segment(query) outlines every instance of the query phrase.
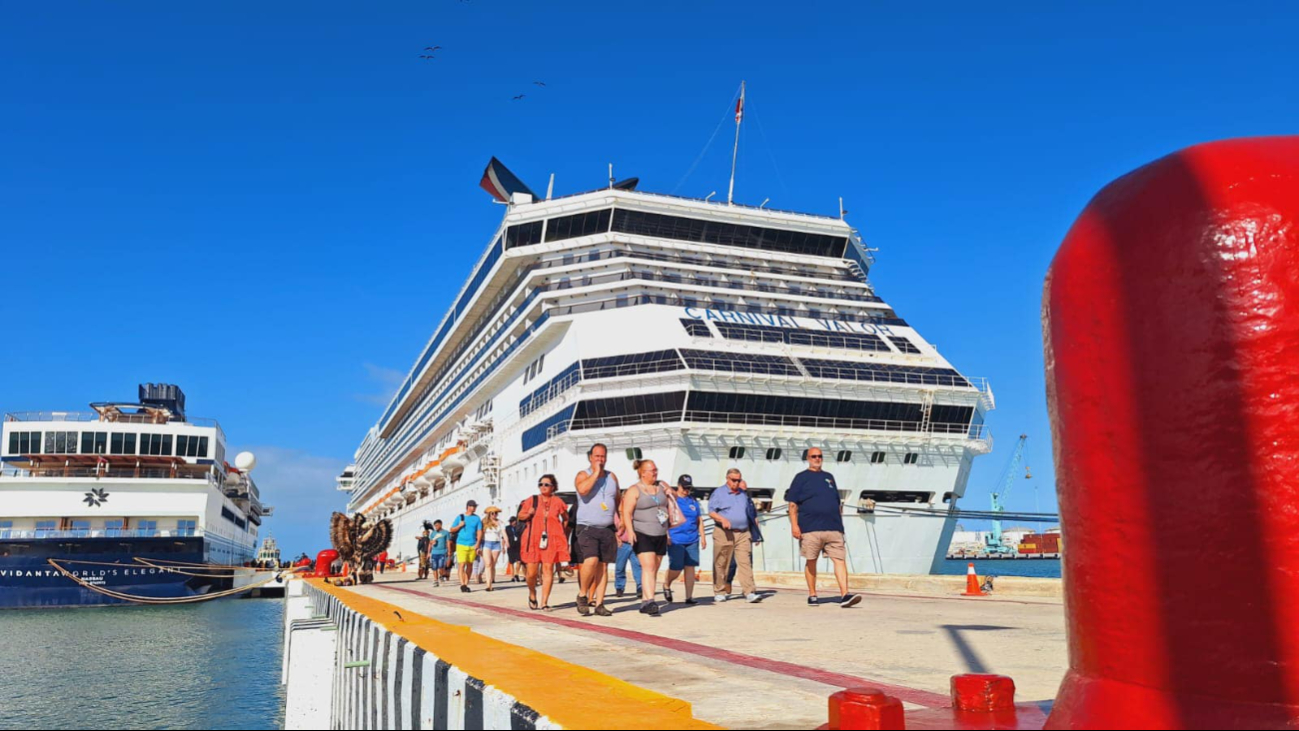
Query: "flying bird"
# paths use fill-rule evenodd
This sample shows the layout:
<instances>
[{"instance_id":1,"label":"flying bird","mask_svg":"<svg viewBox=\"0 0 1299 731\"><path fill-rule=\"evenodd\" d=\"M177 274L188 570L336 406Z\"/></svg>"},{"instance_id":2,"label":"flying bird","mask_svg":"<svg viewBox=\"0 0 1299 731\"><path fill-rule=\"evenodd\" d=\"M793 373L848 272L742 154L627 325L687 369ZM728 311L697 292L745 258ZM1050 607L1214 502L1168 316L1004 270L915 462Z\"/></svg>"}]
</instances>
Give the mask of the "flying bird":
<instances>
[{"instance_id":1,"label":"flying bird","mask_svg":"<svg viewBox=\"0 0 1299 731\"><path fill-rule=\"evenodd\" d=\"M423 50L432 52L438 50L439 50L443 47L439 46L429 47L427 47Z\"/></svg>"},{"instance_id":2,"label":"flying bird","mask_svg":"<svg viewBox=\"0 0 1299 731\"><path fill-rule=\"evenodd\" d=\"M431 60L435 60L435 56L431 55L420 55L419 57L422 59Z\"/></svg>"},{"instance_id":3,"label":"flying bird","mask_svg":"<svg viewBox=\"0 0 1299 731\"><path fill-rule=\"evenodd\" d=\"M533 83L538 86L543 87L547 86L546 85L545 83L538 81L534 81Z\"/></svg>"},{"instance_id":4,"label":"flying bird","mask_svg":"<svg viewBox=\"0 0 1299 731\"><path fill-rule=\"evenodd\" d=\"M514 100L519 100L525 97L527 95L523 94L519 95L515 96L511 99Z\"/></svg>"}]
</instances>

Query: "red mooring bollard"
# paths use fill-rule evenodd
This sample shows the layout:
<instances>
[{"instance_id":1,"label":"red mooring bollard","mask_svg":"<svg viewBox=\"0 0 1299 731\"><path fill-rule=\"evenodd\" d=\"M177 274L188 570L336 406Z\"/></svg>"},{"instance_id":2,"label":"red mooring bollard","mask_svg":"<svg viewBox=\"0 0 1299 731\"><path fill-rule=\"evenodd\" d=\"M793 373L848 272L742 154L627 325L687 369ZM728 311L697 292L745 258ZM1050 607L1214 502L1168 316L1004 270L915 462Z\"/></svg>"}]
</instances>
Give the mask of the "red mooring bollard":
<instances>
[{"instance_id":1,"label":"red mooring bollard","mask_svg":"<svg viewBox=\"0 0 1299 731\"><path fill-rule=\"evenodd\" d=\"M1064 570L1070 665L1046 728L1278 728L1299 723L1299 375L1299 136L1232 140L1192 147L1152 163L1110 184L1092 200L1068 234L1047 275L1043 307L1047 383L1063 532L1068 541Z\"/></svg>"},{"instance_id":2,"label":"red mooring bollard","mask_svg":"<svg viewBox=\"0 0 1299 731\"><path fill-rule=\"evenodd\" d=\"M830 695L829 701L829 723L819 728L834 731L858 730L863 731L900 731L906 728L904 714L904 708L900 700L874 688L849 688Z\"/></svg>"},{"instance_id":3,"label":"red mooring bollard","mask_svg":"<svg viewBox=\"0 0 1299 731\"><path fill-rule=\"evenodd\" d=\"M1015 710L1015 685L1010 677L992 674L963 674L950 677L950 686L953 708L959 711L986 713Z\"/></svg>"}]
</instances>

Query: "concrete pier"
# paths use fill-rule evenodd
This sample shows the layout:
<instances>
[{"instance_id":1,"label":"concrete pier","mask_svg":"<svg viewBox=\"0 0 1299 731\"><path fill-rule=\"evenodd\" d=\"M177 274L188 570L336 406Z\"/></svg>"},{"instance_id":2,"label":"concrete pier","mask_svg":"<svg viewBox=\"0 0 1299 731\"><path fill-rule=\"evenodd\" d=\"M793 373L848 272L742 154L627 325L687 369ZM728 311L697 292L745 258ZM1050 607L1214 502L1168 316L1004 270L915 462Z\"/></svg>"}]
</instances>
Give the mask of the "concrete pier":
<instances>
[{"instance_id":1,"label":"concrete pier","mask_svg":"<svg viewBox=\"0 0 1299 731\"><path fill-rule=\"evenodd\" d=\"M819 590L825 604L809 608L804 587L791 576L764 574L759 582L765 599L755 605L736 599L714 606L710 587L699 585L696 606L683 605L684 587L675 585L676 603L664 606L660 618L641 615L634 597L608 598L614 617L581 617L574 609L575 583L555 584L551 612L529 611L525 585L506 581L490 594L477 584L469 595L450 584L435 589L430 581L399 573L380 576L374 585L333 590L338 596L381 601L406 617L425 617L467 628L480 637L531 651L678 702L698 721L726 728L811 728L826 722L828 696L847 687L872 685L902 700L909 708L938 708L950 705L950 676L960 673L997 673L1013 677L1021 701L1047 701L1054 696L1067 665L1063 613L1057 580L999 581L996 597L960 598L957 577L854 577L854 584L875 583L859 606L843 610L833 603L835 591ZM612 701L596 712L606 726L650 727L631 717L635 712ZM556 675L533 692L572 696L566 680Z\"/></svg>"}]
</instances>

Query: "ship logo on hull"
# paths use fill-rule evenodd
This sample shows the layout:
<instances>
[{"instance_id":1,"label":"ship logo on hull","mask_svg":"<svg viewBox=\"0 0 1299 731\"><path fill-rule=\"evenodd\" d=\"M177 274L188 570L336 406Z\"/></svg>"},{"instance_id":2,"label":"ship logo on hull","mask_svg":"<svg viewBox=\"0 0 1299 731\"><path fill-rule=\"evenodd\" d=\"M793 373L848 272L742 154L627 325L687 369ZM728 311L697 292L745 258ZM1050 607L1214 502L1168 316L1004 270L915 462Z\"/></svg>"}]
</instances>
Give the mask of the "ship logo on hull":
<instances>
[{"instance_id":1,"label":"ship logo on hull","mask_svg":"<svg viewBox=\"0 0 1299 731\"><path fill-rule=\"evenodd\" d=\"M91 507L98 507L107 501L109 495L104 488L95 488L85 494L84 503Z\"/></svg>"}]
</instances>

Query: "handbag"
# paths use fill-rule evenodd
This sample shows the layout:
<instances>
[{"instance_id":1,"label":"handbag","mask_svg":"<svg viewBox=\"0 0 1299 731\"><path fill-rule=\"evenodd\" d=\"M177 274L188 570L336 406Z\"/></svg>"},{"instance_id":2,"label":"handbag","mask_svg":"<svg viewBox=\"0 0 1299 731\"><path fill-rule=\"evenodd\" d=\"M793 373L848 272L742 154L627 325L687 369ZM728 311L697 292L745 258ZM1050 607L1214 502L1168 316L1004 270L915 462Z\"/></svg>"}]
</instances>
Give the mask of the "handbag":
<instances>
[{"instance_id":1,"label":"handbag","mask_svg":"<svg viewBox=\"0 0 1299 731\"><path fill-rule=\"evenodd\" d=\"M676 497L669 495L668 506L668 528L675 528L685 524L686 519L677 501Z\"/></svg>"}]
</instances>

